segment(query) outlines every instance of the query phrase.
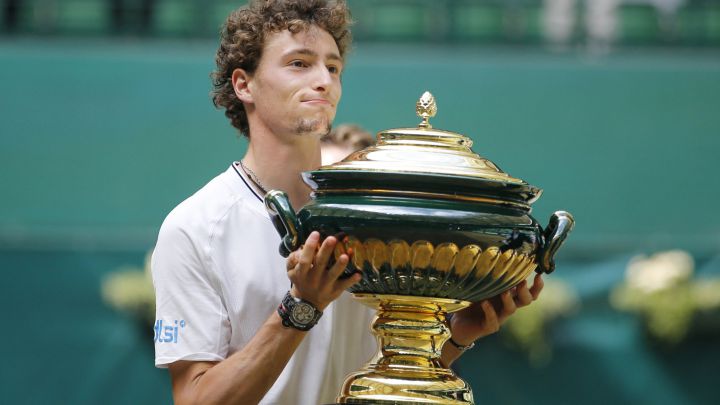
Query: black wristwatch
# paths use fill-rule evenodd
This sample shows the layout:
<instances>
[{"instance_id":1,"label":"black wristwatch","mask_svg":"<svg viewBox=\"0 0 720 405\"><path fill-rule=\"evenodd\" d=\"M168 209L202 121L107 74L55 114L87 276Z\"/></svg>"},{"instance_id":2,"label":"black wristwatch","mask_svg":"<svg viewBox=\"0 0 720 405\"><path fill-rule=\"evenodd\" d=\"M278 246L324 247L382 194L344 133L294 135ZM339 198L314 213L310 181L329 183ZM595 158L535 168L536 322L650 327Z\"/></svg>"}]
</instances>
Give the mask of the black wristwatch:
<instances>
[{"instance_id":1,"label":"black wristwatch","mask_svg":"<svg viewBox=\"0 0 720 405\"><path fill-rule=\"evenodd\" d=\"M277 311L282 320L282 324L286 327L292 327L302 331L308 331L317 323L322 315L322 311L318 310L314 305L307 301L293 297L289 290L279 306Z\"/></svg>"}]
</instances>

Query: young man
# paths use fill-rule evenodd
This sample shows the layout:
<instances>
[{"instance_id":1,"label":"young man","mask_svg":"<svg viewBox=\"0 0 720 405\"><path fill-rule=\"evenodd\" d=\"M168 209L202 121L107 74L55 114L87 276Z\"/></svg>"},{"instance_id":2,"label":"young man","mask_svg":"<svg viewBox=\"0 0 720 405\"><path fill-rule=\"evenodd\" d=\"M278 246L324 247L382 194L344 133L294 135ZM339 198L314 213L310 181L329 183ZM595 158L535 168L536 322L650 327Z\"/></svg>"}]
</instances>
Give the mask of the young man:
<instances>
[{"instance_id":1,"label":"young man","mask_svg":"<svg viewBox=\"0 0 720 405\"><path fill-rule=\"evenodd\" d=\"M368 329L373 312L352 301L344 290L359 280L359 274L345 280L337 280L349 258L343 255L331 267L327 264L337 240L330 236L321 243L317 231L311 234L303 247L284 261L277 252L280 240L264 208L262 197L267 190L278 189L287 192L294 207L302 207L309 199L309 189L302 181L299 173L320 166L320 138L329 132L341 94L341 74L350 40L348 12L344 1L321 0L251 1L248 7L232 13L226 22L216 60L214 103L224 108L233 125L246 135L250 141L246 155L171 212L162 225L153 257L152 268L157 300L156 366L169 368L176 404L315 404L332 402L346 374L359 368L368 359L376 345ZM462 346L497 330L499 323L519 306L527 305L541 290L539 278L531 290L524 285L492 302L479 303L453 317L452 326L455 342L443 348L443 361L449 365L461 352ZM303 320L287 309L295 305L305 308Z\"/></svg>"}]
</instances>

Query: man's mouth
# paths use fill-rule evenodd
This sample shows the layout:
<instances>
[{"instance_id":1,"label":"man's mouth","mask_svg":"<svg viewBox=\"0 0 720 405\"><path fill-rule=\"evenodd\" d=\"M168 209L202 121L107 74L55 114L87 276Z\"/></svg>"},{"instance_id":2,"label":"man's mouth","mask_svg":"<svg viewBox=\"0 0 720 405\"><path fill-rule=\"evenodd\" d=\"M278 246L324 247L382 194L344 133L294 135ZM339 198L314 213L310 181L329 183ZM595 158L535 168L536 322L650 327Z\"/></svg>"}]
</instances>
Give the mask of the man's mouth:
<instances>
[{"instance_id":1,"label":"man's mouth","mask_svg":"<svg viewBox=\"0 0 720 405\"><path fill-rule=\"evenodd\" d=\"M326 105L331 105L331 104L328 100L319 98L317 99L310 99L304 100L301 102L309 104Z\"/></svg>"}]
</instances>

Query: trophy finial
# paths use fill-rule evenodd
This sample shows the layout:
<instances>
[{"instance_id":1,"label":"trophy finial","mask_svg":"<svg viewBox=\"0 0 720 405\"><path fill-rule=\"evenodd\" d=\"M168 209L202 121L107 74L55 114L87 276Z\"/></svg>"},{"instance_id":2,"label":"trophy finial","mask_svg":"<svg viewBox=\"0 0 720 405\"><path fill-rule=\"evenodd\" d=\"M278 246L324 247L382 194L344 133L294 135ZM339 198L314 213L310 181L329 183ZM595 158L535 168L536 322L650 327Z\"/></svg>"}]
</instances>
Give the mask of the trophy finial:
<instances>
[{"instance_id":1,"label":"trophy finial","mask_svg":"<svg viewBox=\"0 0 720 405\"><path fill-rule=\"evenodd\" d=\"M436 102L433 96L429 91L425 91L416 104L416 114L423 120L418 126L422 128L430 129L433 126L429 123L429 119L435 116L437 112L437 107Z\"/></svg>"}]
</instances>

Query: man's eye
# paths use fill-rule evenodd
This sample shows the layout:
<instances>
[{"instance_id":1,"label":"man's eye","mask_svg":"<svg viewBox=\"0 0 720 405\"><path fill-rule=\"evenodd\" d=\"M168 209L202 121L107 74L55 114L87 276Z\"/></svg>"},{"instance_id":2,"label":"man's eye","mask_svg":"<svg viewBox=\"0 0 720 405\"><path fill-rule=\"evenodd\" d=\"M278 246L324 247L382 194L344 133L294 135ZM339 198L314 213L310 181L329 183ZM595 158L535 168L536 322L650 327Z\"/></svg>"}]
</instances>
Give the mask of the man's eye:
<instances>
[{"instance_id":1,"label":"man's eye","mask_svg":"<svg viewBox=\"0 0 720 405\"><path fill-rule=\"evenodd\" d=\"M300 68L307 67L307 64L304 62L300 60L295 60L291 62L290 63L291 66Z\"/></svg>"},{"instance_id":2,"label":"man's eye","mask_svg":"<svg viewBox=\"0 0 720 405\"><path fill-rule=\"evenodd\" d=\"M340 73L340 69L336 66L328 66L328 71L332 74L336 74Z\"/></svg>"}]
</instances>

